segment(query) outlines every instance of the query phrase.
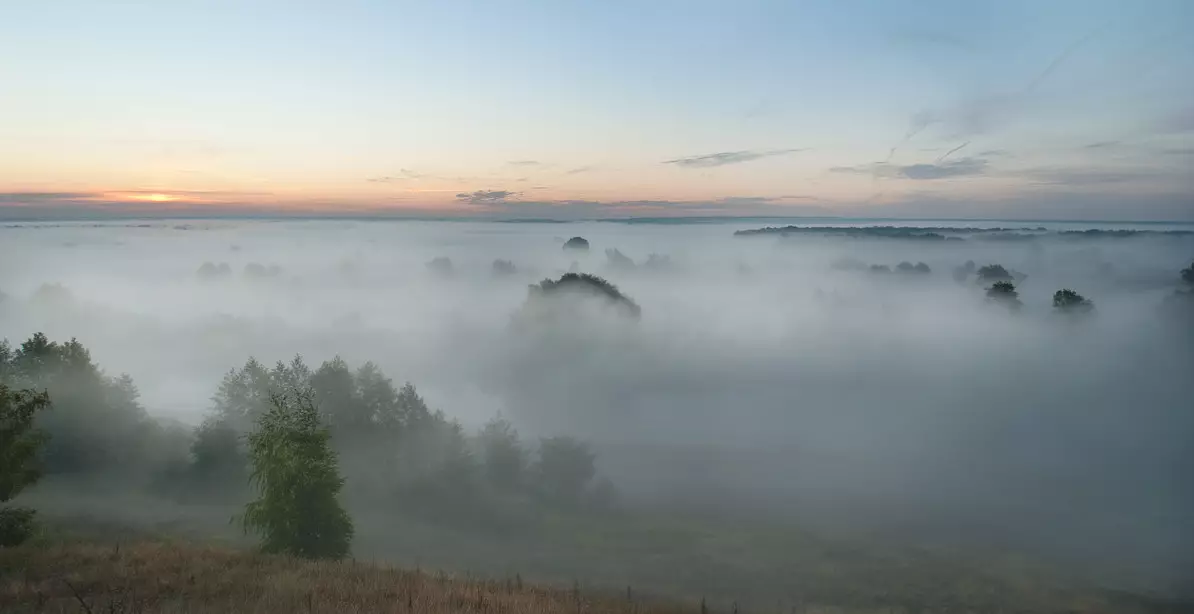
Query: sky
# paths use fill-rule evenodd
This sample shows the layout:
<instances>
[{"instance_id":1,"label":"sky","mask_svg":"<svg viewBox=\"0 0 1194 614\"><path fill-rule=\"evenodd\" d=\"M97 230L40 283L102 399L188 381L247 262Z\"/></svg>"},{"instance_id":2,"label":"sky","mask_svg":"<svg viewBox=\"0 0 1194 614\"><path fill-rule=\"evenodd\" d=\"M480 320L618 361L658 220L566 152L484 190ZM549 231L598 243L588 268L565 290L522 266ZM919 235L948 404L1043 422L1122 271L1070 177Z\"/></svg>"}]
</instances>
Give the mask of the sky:
<instances>
[{"instance_id":1,"label":"sky","mask_svg":"<svg viewBox=\"0 0 1194 614\"><path fill-rule=\"evenodd\" d=\"M565 219L639 216L800 215L956 218L1194 220L1194 37L1194 4L1181 0L921 1L856 0L816 1L397 2L203 1L111 2L45 0L4 4L0 21L0 217L82 217L112 215L396 215Z\"/></svg>"}]
</instances>

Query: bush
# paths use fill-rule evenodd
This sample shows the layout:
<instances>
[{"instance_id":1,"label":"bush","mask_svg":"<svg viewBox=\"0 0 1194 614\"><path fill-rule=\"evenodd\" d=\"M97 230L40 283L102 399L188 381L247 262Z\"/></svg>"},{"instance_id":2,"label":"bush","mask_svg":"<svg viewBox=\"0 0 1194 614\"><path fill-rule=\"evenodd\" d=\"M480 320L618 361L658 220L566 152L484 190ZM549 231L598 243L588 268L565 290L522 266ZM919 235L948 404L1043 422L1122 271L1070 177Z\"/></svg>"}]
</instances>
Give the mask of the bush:
<instances>
[{"instance_id":1,"label":"bush","mask_svg":"<svg viewBox=\"0 0 1194 614\"><path fill-rule=\"evenodd\" d=\"M991 281L1005 281L1010 282L1013 278L1009 271L999 264L990 264L977 269L977 276L980 282Z\"/></svg>"},{"instance_id":2,"label":"bush","mask_svg":"<svg viewBox=\"0 0 1194 614\"><path fill-rule=\"evenodd\" d=\"M341 559L349 553L354 530L352 521L337 499L345 481L339 475L336 455L330 445L330 432L322 423L310 393L300 392L293 395L272 395L270 409L257 420L257 430L249 435L249 457L252 464L251 482L259 489L260 497L246 506L242 519L243 530L259 533L263 539L262 547L265 552L284 553L302 557Z\"/></svg>"},{"instance_id":3,"label":"bush","mask_svg":"<svg viewBox=\"0 0 1194 614\"><path fill-rule=\"evenodd\" d=\"M31 509L18 507L0 509L0 547L13 547L23 543L33 536L36 531L35 511Z\"/></svg>"}]
</instances>

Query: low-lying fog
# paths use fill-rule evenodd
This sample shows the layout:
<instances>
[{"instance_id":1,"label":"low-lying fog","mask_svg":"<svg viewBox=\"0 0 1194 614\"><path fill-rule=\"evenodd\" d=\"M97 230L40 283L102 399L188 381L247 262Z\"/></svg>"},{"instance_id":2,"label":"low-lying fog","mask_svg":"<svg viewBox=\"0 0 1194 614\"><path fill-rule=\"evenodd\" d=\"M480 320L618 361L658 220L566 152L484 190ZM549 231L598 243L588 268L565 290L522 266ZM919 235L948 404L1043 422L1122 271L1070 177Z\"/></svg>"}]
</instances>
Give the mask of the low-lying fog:
<instances>
[{"instance_id":1,"label":"low-lying fog","mask_svg":"<svg viewBox=\"0 0 1194 614\"><path fill-rule=\"evenodd\" d=\"M335 221L174 221L10 225L0 229L0 335L17 344L37 330L59 340L77 336L106 370L131 374L150 413L189 422L200 421L222 376L252 355L268 363L302 354L310 365L339 354L352 365L372 360L397 381L412 381L433 406L473 428L501 411L527 436L569 434L587 438L597 448L600 468L630 499L667 506L697 501L829 527L871 530L919 538L1002 542L1093 566L1127 584L1178 587L1194 565L1194 319L1161 318L1157 309L1181 283L1179 271L1194 260L1194 235L1156 232L1125 236L1058 235L1055 223L1020 239L961 234L961 241L809 235L733 236L760 223L506 223ZM528 285L573 269L601 275L642 306L639 322L578 318L574 325L514 330L509 323L526 298ZM956 280L954 269L969 260L980 266L997 263L1016 273L1022 308L1015 312L989 301L973 274ZM1075 289L1097 305L1092 316L1073 318L1053 313L1051 298L1061 287ZM870 264L927 263L931 273L871 272ZM590 241L588 253L561 249L575 235ZM1036 223L949 223L953 226L1043 226ZM515 271L494 272L495 259L512 261ZM634 264L605 254L616 248Z\"/></svg>"}]
</instances>

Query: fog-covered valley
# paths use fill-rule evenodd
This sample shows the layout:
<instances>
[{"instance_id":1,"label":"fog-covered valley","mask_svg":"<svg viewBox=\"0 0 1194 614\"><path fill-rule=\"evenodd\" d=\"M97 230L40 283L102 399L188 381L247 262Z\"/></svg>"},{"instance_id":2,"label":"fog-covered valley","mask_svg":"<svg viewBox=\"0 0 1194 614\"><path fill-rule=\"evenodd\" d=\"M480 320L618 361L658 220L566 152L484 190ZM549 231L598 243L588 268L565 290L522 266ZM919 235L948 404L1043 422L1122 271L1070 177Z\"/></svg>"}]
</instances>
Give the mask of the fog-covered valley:
<instances>
[{"instance_id":1,"label":"fog-covered valley","mask_svg":"<svg viewBox=\"0 0 1194 614\"><path fill-rule=\"evenodd\" d=\"M1106 586L1175 594L1186 590L1194 560L1194 487L1194 304L1180 272L1194 261L1194 232L1184 226L1101 226L1134 232L1069 233L1092 225L917 222L904 227L948 227L939 233L793 231L735 235L776 221L535 223L191 220L181 221L10 224L0 229L0 335L15 346L38 330L61 342L76 337L106 373L130 375L150 416L198 426L209 413L222 378L252 356L269 366L301 354L312 367L338 355L354 368L370 360L397 384L412 382L429 405L474 431L500 413L528 440L559 435L579 437L593 445L599 475L608 478L627 507L781 523L884 540L1026 553ZM586 304L550 321L517 319L528 300L528 286L569 272L593 273L613 283L642 310L636 319ZM982 266L1004 266L1018 294L1018 307L989 293ZM1054 293L1066 287L1094 302L1093 311L1069 312L1053 306ZM838 221L789 222L804 227L859 226ZM588 250L564 249L567 238L586 238Z\"/></svg>"}]
</instances>

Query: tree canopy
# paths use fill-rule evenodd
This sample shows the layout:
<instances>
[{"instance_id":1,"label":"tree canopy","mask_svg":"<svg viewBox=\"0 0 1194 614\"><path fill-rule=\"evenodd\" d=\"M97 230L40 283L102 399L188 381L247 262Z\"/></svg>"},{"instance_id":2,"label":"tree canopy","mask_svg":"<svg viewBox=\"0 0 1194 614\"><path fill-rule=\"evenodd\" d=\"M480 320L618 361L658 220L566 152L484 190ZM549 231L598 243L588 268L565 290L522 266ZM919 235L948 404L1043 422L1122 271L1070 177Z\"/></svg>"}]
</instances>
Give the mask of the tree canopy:
<instances>
[{"instance_id":1,"label":"tree canopy","mask_svg":"<svg viewBox=\"0 0 1194 614\"><path fill-rule=\"evenodd\" d=\"M337 499L344 482L339 473L336 455L330 444L331 432L322 423L312 393L301 391L291 394L271 394L269 409L257 419L255 430L249 436L249 457L252 464L251 479L259 491L259 497L246 506L242 519L245 531L261 534L263 551L289 554L309 558L342 558L348 554L354 530L352 521Z\"/></svg>"},{"instance_id":2,"label":"tree canopy","mask_svg":"<svg viewBox=\"0 0 1194 614\"><path fill-rule=\"evenodd\" d=\"M1093 302L1076 292L1070 289L1061 289L1054 294L1052 300L1052 305L1057 312L1068 313L1082 314L1092 312L1094 308Z\"/></svg>"}]
</instances>

